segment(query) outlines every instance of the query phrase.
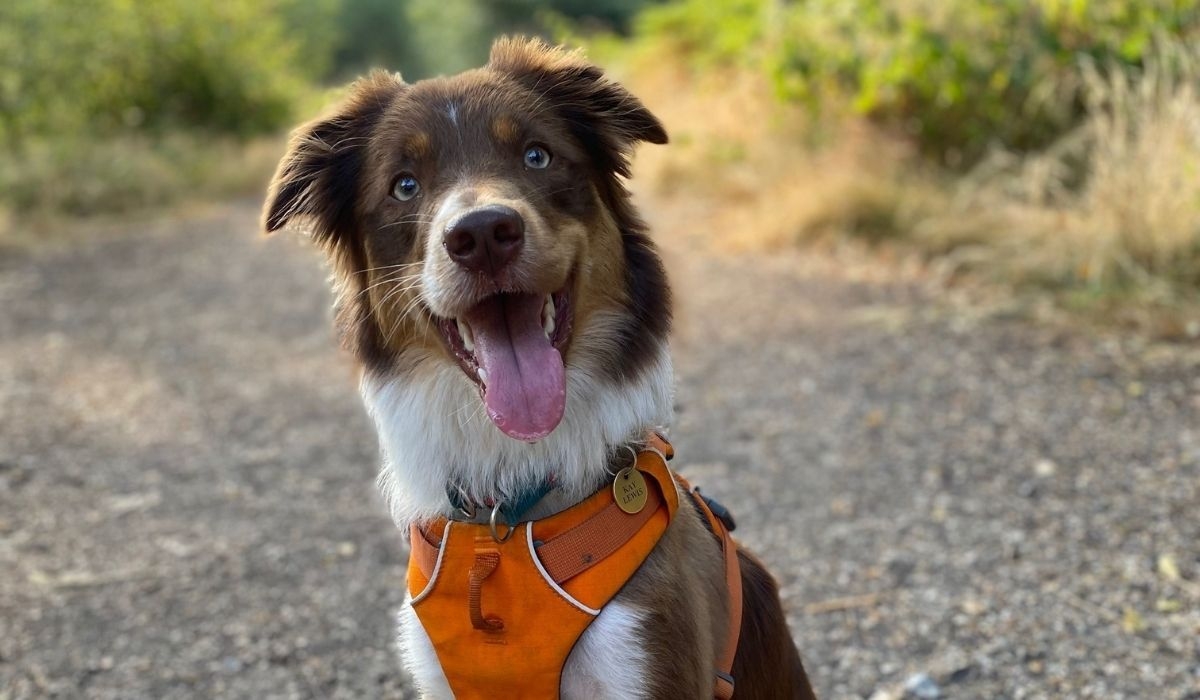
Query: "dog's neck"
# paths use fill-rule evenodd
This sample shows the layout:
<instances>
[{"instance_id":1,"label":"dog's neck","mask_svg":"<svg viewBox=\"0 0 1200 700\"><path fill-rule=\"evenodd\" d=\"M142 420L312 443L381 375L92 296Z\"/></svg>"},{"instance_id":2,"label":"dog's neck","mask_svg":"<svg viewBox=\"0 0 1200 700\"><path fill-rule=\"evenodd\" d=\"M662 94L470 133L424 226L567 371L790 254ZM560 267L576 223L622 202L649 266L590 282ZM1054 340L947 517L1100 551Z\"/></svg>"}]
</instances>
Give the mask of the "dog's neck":
<instances>
[{"instance_id":1,"label":"dog's neck","mask_svg":"<svg viewBox=\"0 0 1200 700\"><path fill-rule=\"evenodd\" d=\"M653 359L635 378L616 380L583 356L567 370L567 410L561 423L547 438L530 445L503 435L486 416L475 386L463 377L460 368L434 358L408 365L415 368L399 376L367 373L362 380L362 396L378 430L384 461L379 483L398 526L457 514L447 494L447 487L461 488L476 502L498 501L538 483L553 479L556 489L537 510L566 507L588 496L609 471L609 460L622 445L641 440L650 430L666 428L671 417L673 376L665 341Z\"/></svg>"}]
</instances>

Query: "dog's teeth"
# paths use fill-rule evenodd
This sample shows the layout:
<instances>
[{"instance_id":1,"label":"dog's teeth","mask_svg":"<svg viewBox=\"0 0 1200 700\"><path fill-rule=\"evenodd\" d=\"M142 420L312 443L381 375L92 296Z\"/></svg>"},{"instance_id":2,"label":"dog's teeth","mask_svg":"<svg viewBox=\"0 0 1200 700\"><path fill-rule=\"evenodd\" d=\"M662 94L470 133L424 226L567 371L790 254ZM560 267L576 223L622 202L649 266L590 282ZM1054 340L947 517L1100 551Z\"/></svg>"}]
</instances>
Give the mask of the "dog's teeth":
<instances>
[{"instance_id":1,"label":"dog's teeth","mask_svg":"<svg viewBox=\"0 0 1200 700\"><path fill-rule=\"evenodd\" d=\"M543 330L547 338L551 337L556 327L556 313L552 297L548 294L543 308L542 315Z\"/></svg>"},{"instance_id":2,"label":"dog's teeth","mask_svg":"<svg viewBox=\"0 0 1200 700\"><path fill-rule=\"evenodd\" d=\"M483 383L487 384L487 372L481 367L477 369L477 374L479 378Z\"/></svg>"},{"instance_id":3,"label":"dog's teeth","mask_svg":"<svg viewBox=\"0 0 1200 700\"><path fill-rule=\"evenodd\" d=\"M462 320L457 320L457 327L465 348L469 352L474 352L473 337L469 325L465 324Z\"/></svg>"}]
</instances>

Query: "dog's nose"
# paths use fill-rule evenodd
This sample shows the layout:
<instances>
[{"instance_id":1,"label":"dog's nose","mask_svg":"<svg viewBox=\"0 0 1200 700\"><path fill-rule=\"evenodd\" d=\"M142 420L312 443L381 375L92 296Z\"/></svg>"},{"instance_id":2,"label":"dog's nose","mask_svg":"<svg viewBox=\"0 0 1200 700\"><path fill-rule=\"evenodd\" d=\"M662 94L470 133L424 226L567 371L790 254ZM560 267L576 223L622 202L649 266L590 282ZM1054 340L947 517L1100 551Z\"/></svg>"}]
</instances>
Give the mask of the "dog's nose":
<instances>
[{"instance_id":1,"label":"dog's nose","mask_svg":"<svg viewBox=\"0 0 1200 700\"><path fill-rule=\"evenodd\" d=\"M458 219L444 234L444 246L451 259L471 271L490 273L497 273L512 261L522 249L524 241L524 222L520 215L509 207L493 205L470 212Z\"/></svg>"}]
</instances>

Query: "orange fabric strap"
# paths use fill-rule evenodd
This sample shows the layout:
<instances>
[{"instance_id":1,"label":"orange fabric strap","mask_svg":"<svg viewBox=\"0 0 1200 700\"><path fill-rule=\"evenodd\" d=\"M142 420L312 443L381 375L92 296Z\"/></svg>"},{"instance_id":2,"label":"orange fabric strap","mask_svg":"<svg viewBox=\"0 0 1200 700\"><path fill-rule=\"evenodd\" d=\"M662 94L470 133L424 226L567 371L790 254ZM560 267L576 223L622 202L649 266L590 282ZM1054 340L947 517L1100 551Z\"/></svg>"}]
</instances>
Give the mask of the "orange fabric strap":
<instances>
[{"instance_id":1,"label":"orange fabric strap","mask_svg":"<svg viewBox=\"0 0 1200 700\"><path fill-rule=\"evenodd\" d=\"M636 535L655 514L664 501L657 490L650 488L647 495L647 501L643 509L632 517L627 514L614 502L592 517L540 544L537 548L539 558L550 577L558 583L562 583L590 568L616 551Z\"/></svg>"},{"instance_id":2,"label":"orange fabric strap","mask_svg":"<svg viewBox=\"0 0 1200 700\"><path fill-rule=\"evenodd\" d=\"M708 522L709 528L721 543L724 563L724 574L729 595L729 621L726 643L717 659L714 697L718 700L730 700L734 692L734 681L732 670L738 646L742 619L743 597L741 574L736 542L722 520L715 515L699 491L693 488L684 477L676 476L680 484L692 497L698 509Z\"/></svg>"}]
</instances>

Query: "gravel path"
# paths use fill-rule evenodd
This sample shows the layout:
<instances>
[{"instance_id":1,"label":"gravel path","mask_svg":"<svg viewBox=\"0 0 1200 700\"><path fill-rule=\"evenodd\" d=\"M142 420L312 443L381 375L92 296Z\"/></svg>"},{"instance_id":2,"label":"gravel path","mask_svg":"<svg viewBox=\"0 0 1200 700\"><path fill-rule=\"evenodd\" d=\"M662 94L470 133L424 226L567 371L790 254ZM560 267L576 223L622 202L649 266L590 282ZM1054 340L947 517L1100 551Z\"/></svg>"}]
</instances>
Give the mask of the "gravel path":
<instances>
[{"instance_id":1,"label":"gravel path","mask_svg":"<svg viewBox=\"0 0 1200 700\"><path fill-rule=\"evenodd\" d=\"M703 212L663 210L658 217L679 299L677 464L739 514L739 535L777 571L810 672L825 699L920 697L1200 698L1200 349L948 310L918 277L904 280L818 256L718 256L683 232L702 225ZM401 599L406 552L375 494L376 444L355 392L353 369L331 341L327 294L316 253L286 238L255 239L257 208L241 203L168 225L143 224L55 250L0 250L0 698L404 698L406 685L392 654L392 614Z\"/></svg>"}]
</instances>

